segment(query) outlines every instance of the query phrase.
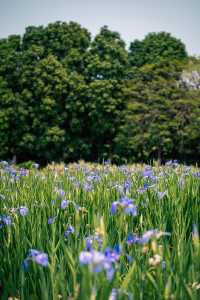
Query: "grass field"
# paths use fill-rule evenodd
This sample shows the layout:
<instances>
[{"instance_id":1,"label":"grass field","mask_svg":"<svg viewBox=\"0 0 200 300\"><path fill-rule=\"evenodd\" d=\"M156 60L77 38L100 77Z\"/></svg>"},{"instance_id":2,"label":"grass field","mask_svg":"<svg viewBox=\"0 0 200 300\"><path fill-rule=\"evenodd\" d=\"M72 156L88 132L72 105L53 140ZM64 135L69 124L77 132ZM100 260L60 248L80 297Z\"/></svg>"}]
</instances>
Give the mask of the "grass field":
<instances>
[{"instance_id":1,"label":"grass field","mask_svg":"<svg viewBox=\"0 0 200 300\"><path fill-rule=\"evenodd\" d=\"M82 299L87 300L142 299L147 300L156 299L200 299L200 242L198 232L200 228L200 174L199 169L178 165L175 161L161 167L157 166L151 167L143 165L124 166L118 167L109 164L99 165L82 163L67 165L53 165L41 170L35 168L28 170L18 169L1 161L0 177L0 299L41 300L61 299L68 300Z\"/></svg>"}]
</instances>

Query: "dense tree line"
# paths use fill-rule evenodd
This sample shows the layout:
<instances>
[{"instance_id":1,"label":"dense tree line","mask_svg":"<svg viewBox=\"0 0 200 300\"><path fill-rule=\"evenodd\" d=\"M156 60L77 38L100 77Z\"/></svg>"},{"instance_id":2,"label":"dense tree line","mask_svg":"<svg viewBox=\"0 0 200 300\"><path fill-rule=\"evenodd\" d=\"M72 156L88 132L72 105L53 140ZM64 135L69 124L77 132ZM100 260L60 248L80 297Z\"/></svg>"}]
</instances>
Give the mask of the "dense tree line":
<instances>
[{"instance_id":1,"label":"dense tree line","mask_svg":"<svg viewBox=\"0 0 200 300\"><path fill-rule=\"evenodd\" d=\"M105 25L93 40L88 30L73 22L68 23L56 22L45 27L41 26L37 27L31 26L27 28L23 36L13 35L0 40L0 159L11 159L16 156L17 162L32 160L44 163L51 161L72 161L82 159L95 161L109 158L116 162L148 161L154 159L164 160L174 158L187 162L197 162L200 157L200 90L189 87L180 83L181 74L187 67L191 61L185 49L185 45L179 40L164 32L148 34L142 41L134 40L128 50L119 33L109 30Z\"/></svg>"}]
</instances>

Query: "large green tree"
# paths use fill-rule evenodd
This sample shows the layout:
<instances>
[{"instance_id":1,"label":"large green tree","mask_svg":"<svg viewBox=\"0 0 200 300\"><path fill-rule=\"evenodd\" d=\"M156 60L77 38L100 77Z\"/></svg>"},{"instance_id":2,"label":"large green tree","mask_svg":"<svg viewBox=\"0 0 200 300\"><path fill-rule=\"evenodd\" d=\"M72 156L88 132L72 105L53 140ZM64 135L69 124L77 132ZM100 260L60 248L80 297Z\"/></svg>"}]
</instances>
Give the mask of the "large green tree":
<instances>
[{"instance_id":1,"label":"large green tree","mask_svg":"<svg viewBox=\"0 0 200 300\"><path fill-rule=\"evenodd\" d=\"M127 71L128 60L128 56L127 52L125 48L125 44L118 33L114 31L109 30L107 26L101 28L99 35L98 33L92 42L86 60L87 64L85 74L86 78L90 81L97 80L95 79L102 80L113 79L117 80L124 79L125 75Z\"/></svg>"},{"instance_id":2,"label":"large green tree","mask_svg":"<svg viewBox=\"0 0 200 300\"><path fill-rule=\"evenodd\" d=\"M133 41L130 45L129 54L129 60L131 65L134 66L140 67L146 64L155 64L159 63L163 60L171 61L172 60L178 60L182 61L187 59L187 53L184 45L181 40L174 37L169 33L163 32L157 33L150 33L141 41L137 40Z\"/></svg>"},{"instance_id":3,"label":"large green tree","mask_svg":"<svg viewBox=\"0 0 200 300\"><path fill-rule=\"evenodd\" d=\"M59 61L64 60L67 67L74 71L83 71L84 63L84 57L87 50L90 44L90 34L88 30L82 27L76 22L68 22L70 23L62 22L56 22L54 23L50 23L47 27L39 26L31 26L27 27L24 35L22 41L22 46L24 50L26 50L33 46L38 46L43 48L45 57L51 54L56 57Z\"/></svg>"},{"instance_id":4,"label":"large green tree","mask_svg":"<svg viewBox=\"0 0 200 300\"><path fill-rule=\"evenodd\" d=\"M135 68L135 74L132 79L128 80L124 87L124 93L128 102L123 118L124 119L124 123L121 127L115 140L116 144L116 152L119 158L122 158L134 161L147 161L151 159L157 159L161 161L164 158L175 156L174 149L174 123L172 122L176 116L176 112L174 109L174 105L181 95L177 84L181 70L180 64L174 62L172 63L165 61L164 63L158 64L145 65L137 70Z\"/></svg>"}]
</instances>

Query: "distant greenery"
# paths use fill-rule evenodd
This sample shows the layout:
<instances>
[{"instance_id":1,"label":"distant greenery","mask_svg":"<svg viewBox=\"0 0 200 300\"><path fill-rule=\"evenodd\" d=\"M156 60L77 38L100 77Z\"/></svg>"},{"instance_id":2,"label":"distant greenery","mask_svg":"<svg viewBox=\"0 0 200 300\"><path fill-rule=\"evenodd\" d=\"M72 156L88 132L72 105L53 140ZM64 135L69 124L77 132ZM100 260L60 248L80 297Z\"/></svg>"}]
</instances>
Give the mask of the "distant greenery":
<instances>
[{"instance_id":1,"label":"distant greenery","mask_svg":"<svg viewBox=\"0 0 200 300\"><path fill-rule=\"evenodd\" d=\"M101 161L109 158L116 162L135 161L148 161L152 159L164 160L170 158L175 158L189 163L198 161L200 157L200 90L178 84L183 70L193 71L200 63L197 58L189 58L184 45L181 41L164 32L148 34L142 41L133 41L127 51L125 43L117 32L110 31L106 26L102 27L99 33L92 40L89 31L73 21L69 23L57 22L44 27L29 26L23 36L14 35L0 41L0 159L15 159L19 162L31 160L44 164L52 160L69 162L81 159L96 161Z\"/></svg>"}]
</instances>

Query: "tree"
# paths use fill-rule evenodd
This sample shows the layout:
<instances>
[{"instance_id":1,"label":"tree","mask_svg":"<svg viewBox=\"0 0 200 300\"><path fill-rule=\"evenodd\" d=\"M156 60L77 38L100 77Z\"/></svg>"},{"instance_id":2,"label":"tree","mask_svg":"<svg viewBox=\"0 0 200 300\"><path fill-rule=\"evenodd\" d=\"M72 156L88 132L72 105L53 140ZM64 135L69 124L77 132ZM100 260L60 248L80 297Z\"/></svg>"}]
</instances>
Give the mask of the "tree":
<instances>
[{"instance_id":1,"label":"tree","mask_svg":"<svg viewBox=\"0 0 200 300\"><path fill-rule=\"evenodd\" d=\"M26 28L26 31L23 37L22 44L23 49L27 50L34 46L42 47L44 50L44 56L46 57L51 54L56 57L58 61L65 60L66 65L70 70L74 71L74 70L78 71L82 70L82 65L84 56L90 44L90 34L87 29L81 27L78 23L74 22L68 22L70 23L62 22L56 22L54 23L50 23L47 27L39 26L30 26Z\"/></svg>"},{"instance_id":2,"label":"tree","mask_svg":"<svg viewBox=\"0 0 200 300\"><path fill-rule=\"evenodd\" d=\"M125 106L125 101L124 97L122 93L122 84L116 80L95 80L89 84L85 94L86 98L86 114L88 115L87 122L88 126L87 130L87 134L89 141L92 146L90 159L95 160L100 160L110 158L112 158L113 152L113 141L117 133L119 126L121 123L121 113Z\"/></svg>"},{"instance_id":3,"label":"tree","mask_svg":"<svg viewBox=\"0 0 200 300\"><path fill-rule=\"evenodd\" d=\"M174 109L176 112L176 117L173 121L175 130L174 135L174 144L176 156L179 160L185 162L190 163L194 163L200 161L200 147L199 143L200 137L200 91L193 91L189 89L182 89L182 96L176 101L174 105Z\"/></svg>"},{"instance_id":4,"label":"tree","mask_svg":"<svg viewBox=\"0 0 200 300\"><path fill-rule=\"evenodd\" d=\"M130 44L129 55L129 60L131 65L134 66L140 67L146 64L155 64L159 63L163 60L169 61L176 60L182 61L187 60L188 56L186 51L185 46L180 40L170 35L170 33L162 32L157 33L149 33L142 41L136 40Z\"/></svg>"},{"instance_id":5,"label":"tree","mask_svg":"<svg viewBox=\"0 0 200 300\"><path fill-rule=\"evenodd\" d=\"M18 135L20 138L15 149L20 161L25 156L30 156L38 160L45 162L58 159L63 160L69 159L69 156L73 157L77 149L71 149L70 145L76 137L76 133L74 129L75 115L77 115L76 119L81 123L81 117L79 113L82 108L82 103L79 102L79 90L83 82L82 76L75 74L70 74L54 56L51 55L38 61L30 66L24 66L21 78L21 105L19 106L18 117L24 125L19 128Z\"/></svg>"},{"instance_id":6,"label":"tree","mask_svg":"<svg viewBox=\"0 0 200 300\"><path fill-rule=\"evenodd\" d=\"M172 127L175 125L171 122L175 116L173 108L175 101L179 98L180 94L177 84L177 79L179 78L181 69L179 64L167 62L155 65L145 65L136 71L133 79L127 81L123 91L128 102L127 107L124 113L124 123L121 127L115 140L116 150L115 150L119 157L123 157L132 161L147 161L151 159L157 159L160 161L164 158L173 156L174 146L174 139Z\"/></svg>"},{"instance_id":7,"label":"tree","mask_svg":"<svg viewBox=\"0 0 200 300\"><path fill-rule=\"evenodd\" d=\"M86 64L87 62L85 74L87 80L92 81L97 79L100 80L104 80L113 79L117 80L124 79L127 70L126 70L128 62L128 54L125 48L125 44L118 33L109 30L107 26L101 28L99 35L97 35L92 43L86 59Z\"/></svg>"}]
</instances>

